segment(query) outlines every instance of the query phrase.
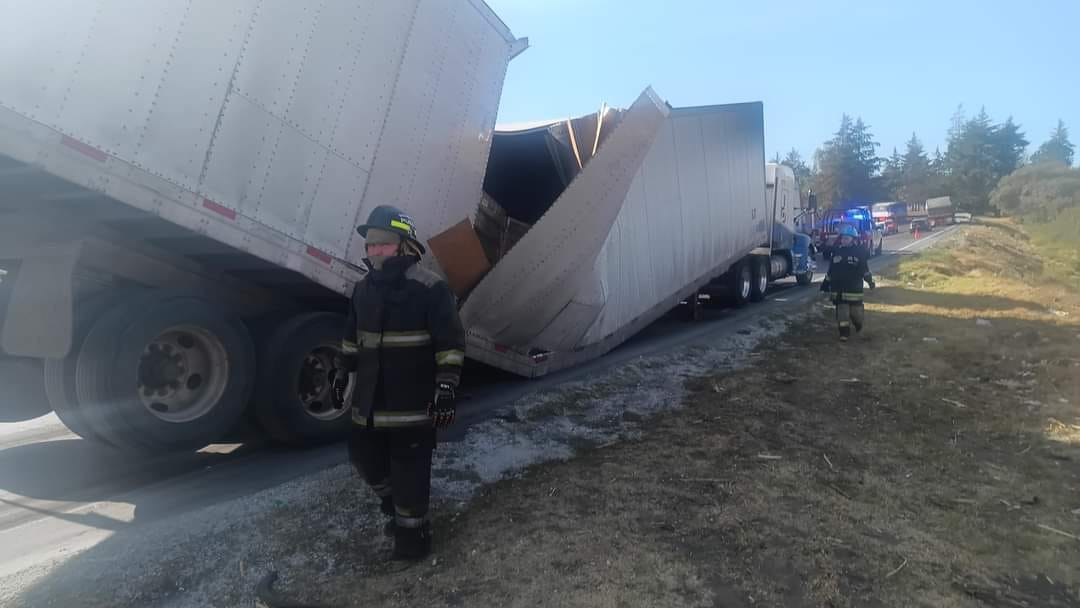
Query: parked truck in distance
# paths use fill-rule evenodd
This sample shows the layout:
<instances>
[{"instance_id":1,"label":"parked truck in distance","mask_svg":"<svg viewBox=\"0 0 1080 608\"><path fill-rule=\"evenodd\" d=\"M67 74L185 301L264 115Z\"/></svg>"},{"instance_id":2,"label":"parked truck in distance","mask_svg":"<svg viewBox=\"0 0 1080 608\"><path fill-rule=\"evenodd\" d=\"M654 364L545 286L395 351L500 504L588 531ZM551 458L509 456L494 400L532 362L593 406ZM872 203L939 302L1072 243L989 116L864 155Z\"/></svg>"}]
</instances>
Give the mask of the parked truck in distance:
<instances>
[{"instance_id":1,"label":"parked truck in distance","mask_svg":"<svg viewBox=\"0 0 1080 608\"><path fill-rule=\"evenodd\" d=\"M953 220L954 207L949 196L927 199L925 207L927 219L931 227L937 227L954 223Z\"/></svg>"}]
</instances>

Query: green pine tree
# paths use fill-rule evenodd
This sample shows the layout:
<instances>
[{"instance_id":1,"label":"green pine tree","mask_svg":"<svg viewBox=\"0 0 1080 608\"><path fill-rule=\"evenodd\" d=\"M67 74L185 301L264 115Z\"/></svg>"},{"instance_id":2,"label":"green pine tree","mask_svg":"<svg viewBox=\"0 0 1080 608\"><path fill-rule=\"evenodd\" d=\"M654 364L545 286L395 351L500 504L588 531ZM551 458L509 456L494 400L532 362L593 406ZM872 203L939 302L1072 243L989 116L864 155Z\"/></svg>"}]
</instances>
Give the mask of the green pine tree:
<instances>
[{"instance_id":1,"label":"green pine tree","mask_svg":"<svg viewBox=\"0 0 1080 608\"><path fill-rule=\"evenodd\" d=\"M907 202L922 202L936 195L931 163L926 154L922 144L914 132L911 138L906 144L906 150L902 160L902 167L896 199Z\"/></svg>"},{"instance_id":2,"label":"green pine tree","mask_svg":"<svg viewBox=\"0 0 1080 608\"><path fill-rule=\"evenodd\" d=\"M1057 126L1051 135L1050 139L1042 144L1032 157L1032 163L1049 162L1059 162L1069 166L1073 164L1075 147L1068 138L1068 131L1063 121L1059 119Z\"/></svg>"},{"instance_id":3,"label":"green pine tree","mask_svg":"<svg viewBox=\"0 0 1080 608\"><path fill-rule=\"evenodd\" d=\"M994 125L984 107L976 116L957 125L957 116L951 129L946 156L947 189L956 207L973 212L986 212L990 206L990 194L1001 178L1013 172L1022 162L1024 151L1028 143L1018 125L1014 123L1011 117L1002 125Z\"/></svg>"},{"instance_id":4,"label":"green pine tree","mask_svg":"<svg viewBox=\"0 0 1080 608\"><path fill-rule=\"evenodd\" d=\"M883 160L875 156L878 145L868 127L860 117L853 121L849 115L843 114L839 128L832 139L828 141L815 153L815 164L819 168L818 191L822 203L829 206L843 206L856 202L867 202L877 199L877 186L875 175Z\"/></svg>"}]
</instances>

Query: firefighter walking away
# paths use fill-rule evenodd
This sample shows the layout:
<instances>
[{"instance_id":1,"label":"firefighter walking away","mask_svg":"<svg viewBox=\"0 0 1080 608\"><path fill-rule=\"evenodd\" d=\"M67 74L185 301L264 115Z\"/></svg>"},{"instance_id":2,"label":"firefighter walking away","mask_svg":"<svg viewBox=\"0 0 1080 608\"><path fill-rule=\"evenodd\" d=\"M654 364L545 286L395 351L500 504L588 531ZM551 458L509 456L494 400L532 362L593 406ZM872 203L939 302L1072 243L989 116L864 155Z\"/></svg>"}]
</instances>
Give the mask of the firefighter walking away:
<instances>
[{"instance_id":1,"label":"firefighter walking away","mask_svg":"<svg viewBox=\"0 0 1080 608\"><path fill-rule=\"evenodd\" d=\"M455 396L464 360L465 334L458 314L456 300L445 280L417 265L426 250L418 240L412 218L393 206L379 206L372 211L366 223L356 229L365 239L367 275L353 287L334 386L343 400L351 406L352 427L348 443L350 460L381 501L382 512L390 518L387 528L394 536L394 559L417 560L430 554L432 537L429 509L432 452L436 442L436 429L452 425L456 413Z\"/></svg>"},{"instance_id":2,"label":"firefighter walking away","mask_svg":"<svg viewBox=\"0 0 1080 608\"><path fill-rule=\"evenodd\" d=\"M844 224L840 229L837 243L832 249L829 268L821 287L822 291L830 293L835 304L840 340L845 342L850 338L852 326L857 334L863 330L865 317L863 300L864 292L863 286L864 282L873 290L876 286L868 265L869 251L857 242L857 233L854 227Z\"/></svg>"}]
</instances>

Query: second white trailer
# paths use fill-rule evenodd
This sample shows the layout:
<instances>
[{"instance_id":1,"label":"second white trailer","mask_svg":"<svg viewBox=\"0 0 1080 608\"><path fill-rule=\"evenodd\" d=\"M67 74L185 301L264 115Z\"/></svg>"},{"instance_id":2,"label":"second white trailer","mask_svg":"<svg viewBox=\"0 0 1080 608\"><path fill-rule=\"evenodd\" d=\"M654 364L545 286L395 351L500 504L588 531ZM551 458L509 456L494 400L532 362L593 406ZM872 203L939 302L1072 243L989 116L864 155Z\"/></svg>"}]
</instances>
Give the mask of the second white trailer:
<instances>
[{"instance_id":1,"label":"second white trailer","mask_svg":"<svg viewBox=\"0 0 1080 608\"><path fill-rule=\"evenodd\" d=\"M767 256L750 256L769 239L770 216L766 199L762 104L754 103L671 109L648 90L626 113L565 190L519 242L482 281L464 304L463 313L469 332L469 357L533 378L606 353L710 283L728 280L736 270L736 281L767 271ZM496 131L496 140L521 136L519 131ZM494 145L492 164L501 147Z\"/></svg>"}]
</instances>

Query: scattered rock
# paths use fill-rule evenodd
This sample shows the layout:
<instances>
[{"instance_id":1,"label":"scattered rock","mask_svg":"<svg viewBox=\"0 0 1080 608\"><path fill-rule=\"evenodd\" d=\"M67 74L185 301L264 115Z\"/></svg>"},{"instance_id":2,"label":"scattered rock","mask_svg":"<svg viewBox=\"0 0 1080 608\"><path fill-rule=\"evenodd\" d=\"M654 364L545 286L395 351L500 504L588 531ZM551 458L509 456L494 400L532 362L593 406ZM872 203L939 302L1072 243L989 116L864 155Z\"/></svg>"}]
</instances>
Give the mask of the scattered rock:
<instances>
[{"instance_id":1,"label":"scattered rock","mask_svg":"<svg viewBox=\"0 0 1080 608\"><path fill-rule=\"evenodd\" d=\"M796 382L798 379L791 375L786 373L781 372L774 375L773 379L777 382L783 384L791 384Z\"/></svg>"},{"instance_id":2,"label":"scattered rock","mask_svg":"<svg viewBox=\"0 0 1080 608\"><path fill-rule=\"evenodd\" d=\"M923 341L929 343L937 343L939 342L938 338L934 337L925 337L924 336Z\"/></svg>"},{"instance_id":3,"label":"scattered rock","mask_svg":"<svg viewBox=\"0 0 1080 608\"><path fill-rule=\"evenodd\" d=\"M990 320L981 318L979 318L975 321L977 326L986 327L992 326L992 324Z\"/></svg>"}]
</instances>

